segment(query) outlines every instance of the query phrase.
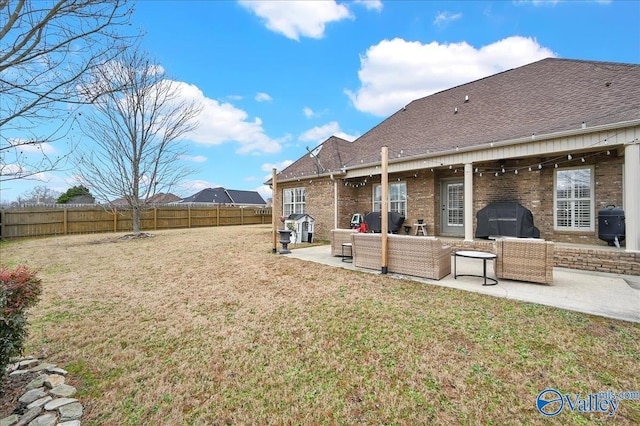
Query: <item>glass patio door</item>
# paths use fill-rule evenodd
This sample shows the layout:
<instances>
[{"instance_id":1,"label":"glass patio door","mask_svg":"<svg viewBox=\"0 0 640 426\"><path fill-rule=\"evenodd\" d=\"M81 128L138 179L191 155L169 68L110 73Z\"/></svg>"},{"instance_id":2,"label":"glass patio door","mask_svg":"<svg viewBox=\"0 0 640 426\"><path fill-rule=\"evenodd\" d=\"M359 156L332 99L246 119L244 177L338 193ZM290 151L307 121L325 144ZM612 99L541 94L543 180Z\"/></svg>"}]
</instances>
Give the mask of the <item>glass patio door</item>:
<instances>
[{"instance_id":1,"label":"glass patio door","mask_svg":"<svg viewBox=\"0 0 640 426\"><path fill-rule=\"evenodd\" d=\"M443 234L458 235L464 235L464 185L462 180L443 181L441 184L441 231Z\"/></svg>"}]
</instances>

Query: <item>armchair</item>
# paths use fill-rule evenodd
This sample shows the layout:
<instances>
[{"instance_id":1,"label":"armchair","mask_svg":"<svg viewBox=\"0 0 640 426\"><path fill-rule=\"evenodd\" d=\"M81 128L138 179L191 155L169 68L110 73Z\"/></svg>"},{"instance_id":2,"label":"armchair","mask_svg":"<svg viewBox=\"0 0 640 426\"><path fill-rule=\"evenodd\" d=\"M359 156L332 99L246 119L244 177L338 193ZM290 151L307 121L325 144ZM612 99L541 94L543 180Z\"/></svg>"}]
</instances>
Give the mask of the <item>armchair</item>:
<instances>
[{"instance_id":1,"label":"armchair","mask_svg":"<svg viewBox=\"0 0 640 426\"><path fill-rule=\"evenodd\" d=\"M553 284L554 248L554 243L538 239L526 238L501 238L496 240L496 252L497 256L494 269L497 277L500 278L548 284Z\"/></svg>"}]
</instances>

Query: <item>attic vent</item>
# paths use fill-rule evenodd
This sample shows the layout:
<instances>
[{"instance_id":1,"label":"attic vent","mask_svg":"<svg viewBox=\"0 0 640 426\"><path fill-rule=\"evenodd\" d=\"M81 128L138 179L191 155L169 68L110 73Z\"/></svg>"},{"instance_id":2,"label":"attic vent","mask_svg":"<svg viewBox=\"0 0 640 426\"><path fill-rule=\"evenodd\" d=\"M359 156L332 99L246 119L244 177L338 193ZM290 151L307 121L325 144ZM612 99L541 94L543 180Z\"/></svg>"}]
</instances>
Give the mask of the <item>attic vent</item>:
<instances>
[{"instance_id":1,"label":"attic vent","mask_svg":"<svg viewBox=\"0 0 640 426\"><path fill-rule=\"evenodd\" d=\"M469 96L467 95L466 94L464 100L465 104L467 102L469 102Z\"/></svg>"},{"instance_id":2,"label":"attic vent","mask_svg":"<svg viewBox=\"0 0 640 426\"><path fill-rule=\"evenodd\" d=\"M458 113L458 109L456 106L454 109L454 114L457 114Z\"/></svg>"}]
</instances>

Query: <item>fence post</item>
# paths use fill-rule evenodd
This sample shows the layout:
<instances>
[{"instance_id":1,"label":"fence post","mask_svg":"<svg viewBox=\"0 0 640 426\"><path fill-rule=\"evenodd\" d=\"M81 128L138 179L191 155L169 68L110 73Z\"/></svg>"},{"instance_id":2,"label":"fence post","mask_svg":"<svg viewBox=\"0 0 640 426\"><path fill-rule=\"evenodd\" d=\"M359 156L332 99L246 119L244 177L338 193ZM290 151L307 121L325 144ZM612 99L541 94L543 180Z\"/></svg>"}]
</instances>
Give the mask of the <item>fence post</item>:
<instances>
[{"instance_id":1,"label":"fence post","mask_svg":"<svg viewBox=\"0 0 640 426\"><path fill-rule=\"evenodd\" d=\"M4 239L5 231L5 222L6 218L5 209L0 209L0 240L2 240Z\"/></svg>"},{"instance_id":2,"label":"fence post","mask_svg":"<svg viewBox=\"0 0 640 426\"><path fill-rule=\"evenodd\" d=\"M68 221L67 210L66 206L63 210L63 229L64 235L67 235L68 233Z\"/></svg>"},{"instance_id":3,"label":"fence post","mask_svg":"<svg viewBox=\"0 0 640 426\"><path fill-rule=\"evenodd\" d=\"M241 217L241 226L244 225L244 209L241 205L240 209Z\"/></svg>"},{"instance_id":4,"label":"fence post","mask_svg":"<svg viewBox=\"0 0 640 426\"><path fill-rule=\"evenodd\" d=\"M157 207L154 207L154 230L158 231L157 230Z\"/></svg>"},{"instance_id":5,"label":"fence post","mask_svg":"<svg viewBox=\"0 0 640 426\"><path fill-rule=\"evenodd\" d=\"M220 226L220 206L218 205L216 205L216 226Z\"/></svg>"},{"instance_id":6,"label":"fence post","mask_svg":"<svg viewBox=\"0 0 640 426\"><path fill-rule=\"evenodd\" d=\"M188 206L188 228L191 228L191 206Z\"/></svg>"},{"instance_id":7,"label":"fence post","mask_svg":"<svg viewBox=\"0 0 640 426\"><path fill-rule=\"evenodd\" d=\"M114 207L113 209L114 219L114 233L117 233L117 208Z\"/></svg>"}]
</instances>

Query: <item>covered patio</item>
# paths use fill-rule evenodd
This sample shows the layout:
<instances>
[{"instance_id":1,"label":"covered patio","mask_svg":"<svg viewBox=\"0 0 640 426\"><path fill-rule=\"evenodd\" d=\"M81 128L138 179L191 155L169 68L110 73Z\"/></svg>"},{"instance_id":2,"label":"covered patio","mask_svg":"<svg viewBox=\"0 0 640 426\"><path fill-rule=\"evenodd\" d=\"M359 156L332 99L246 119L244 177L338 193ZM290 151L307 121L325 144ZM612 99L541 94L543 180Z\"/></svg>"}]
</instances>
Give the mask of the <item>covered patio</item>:
<instances>
[{"instance_id":1,"label":"covered patio","mask_svg":"<svg viewBox=\"0 0 640 426\"><path fill-rule=\"evenodd\" d=\"M389 277L412 280L426 284L447 287L504 298L550 306L610 318L640 323L640 276L583 271L559 267L554 267L554 280L552 286L502 279L498 280L498 285L483 286L481 277L459 277L455 280L452 273L439 280L434 280L399 274L389 273ZM343 262L341 256L332 256L329 244L309 247L296 248L287 255L289 257L365 273L380 274L380 271L355 267L352 263ZM457 258L457 270L479 274L482 270L482 263L474 259ZM487 262L487 276L495 276L491 262Z\"/></svg>"}]
</instances>

